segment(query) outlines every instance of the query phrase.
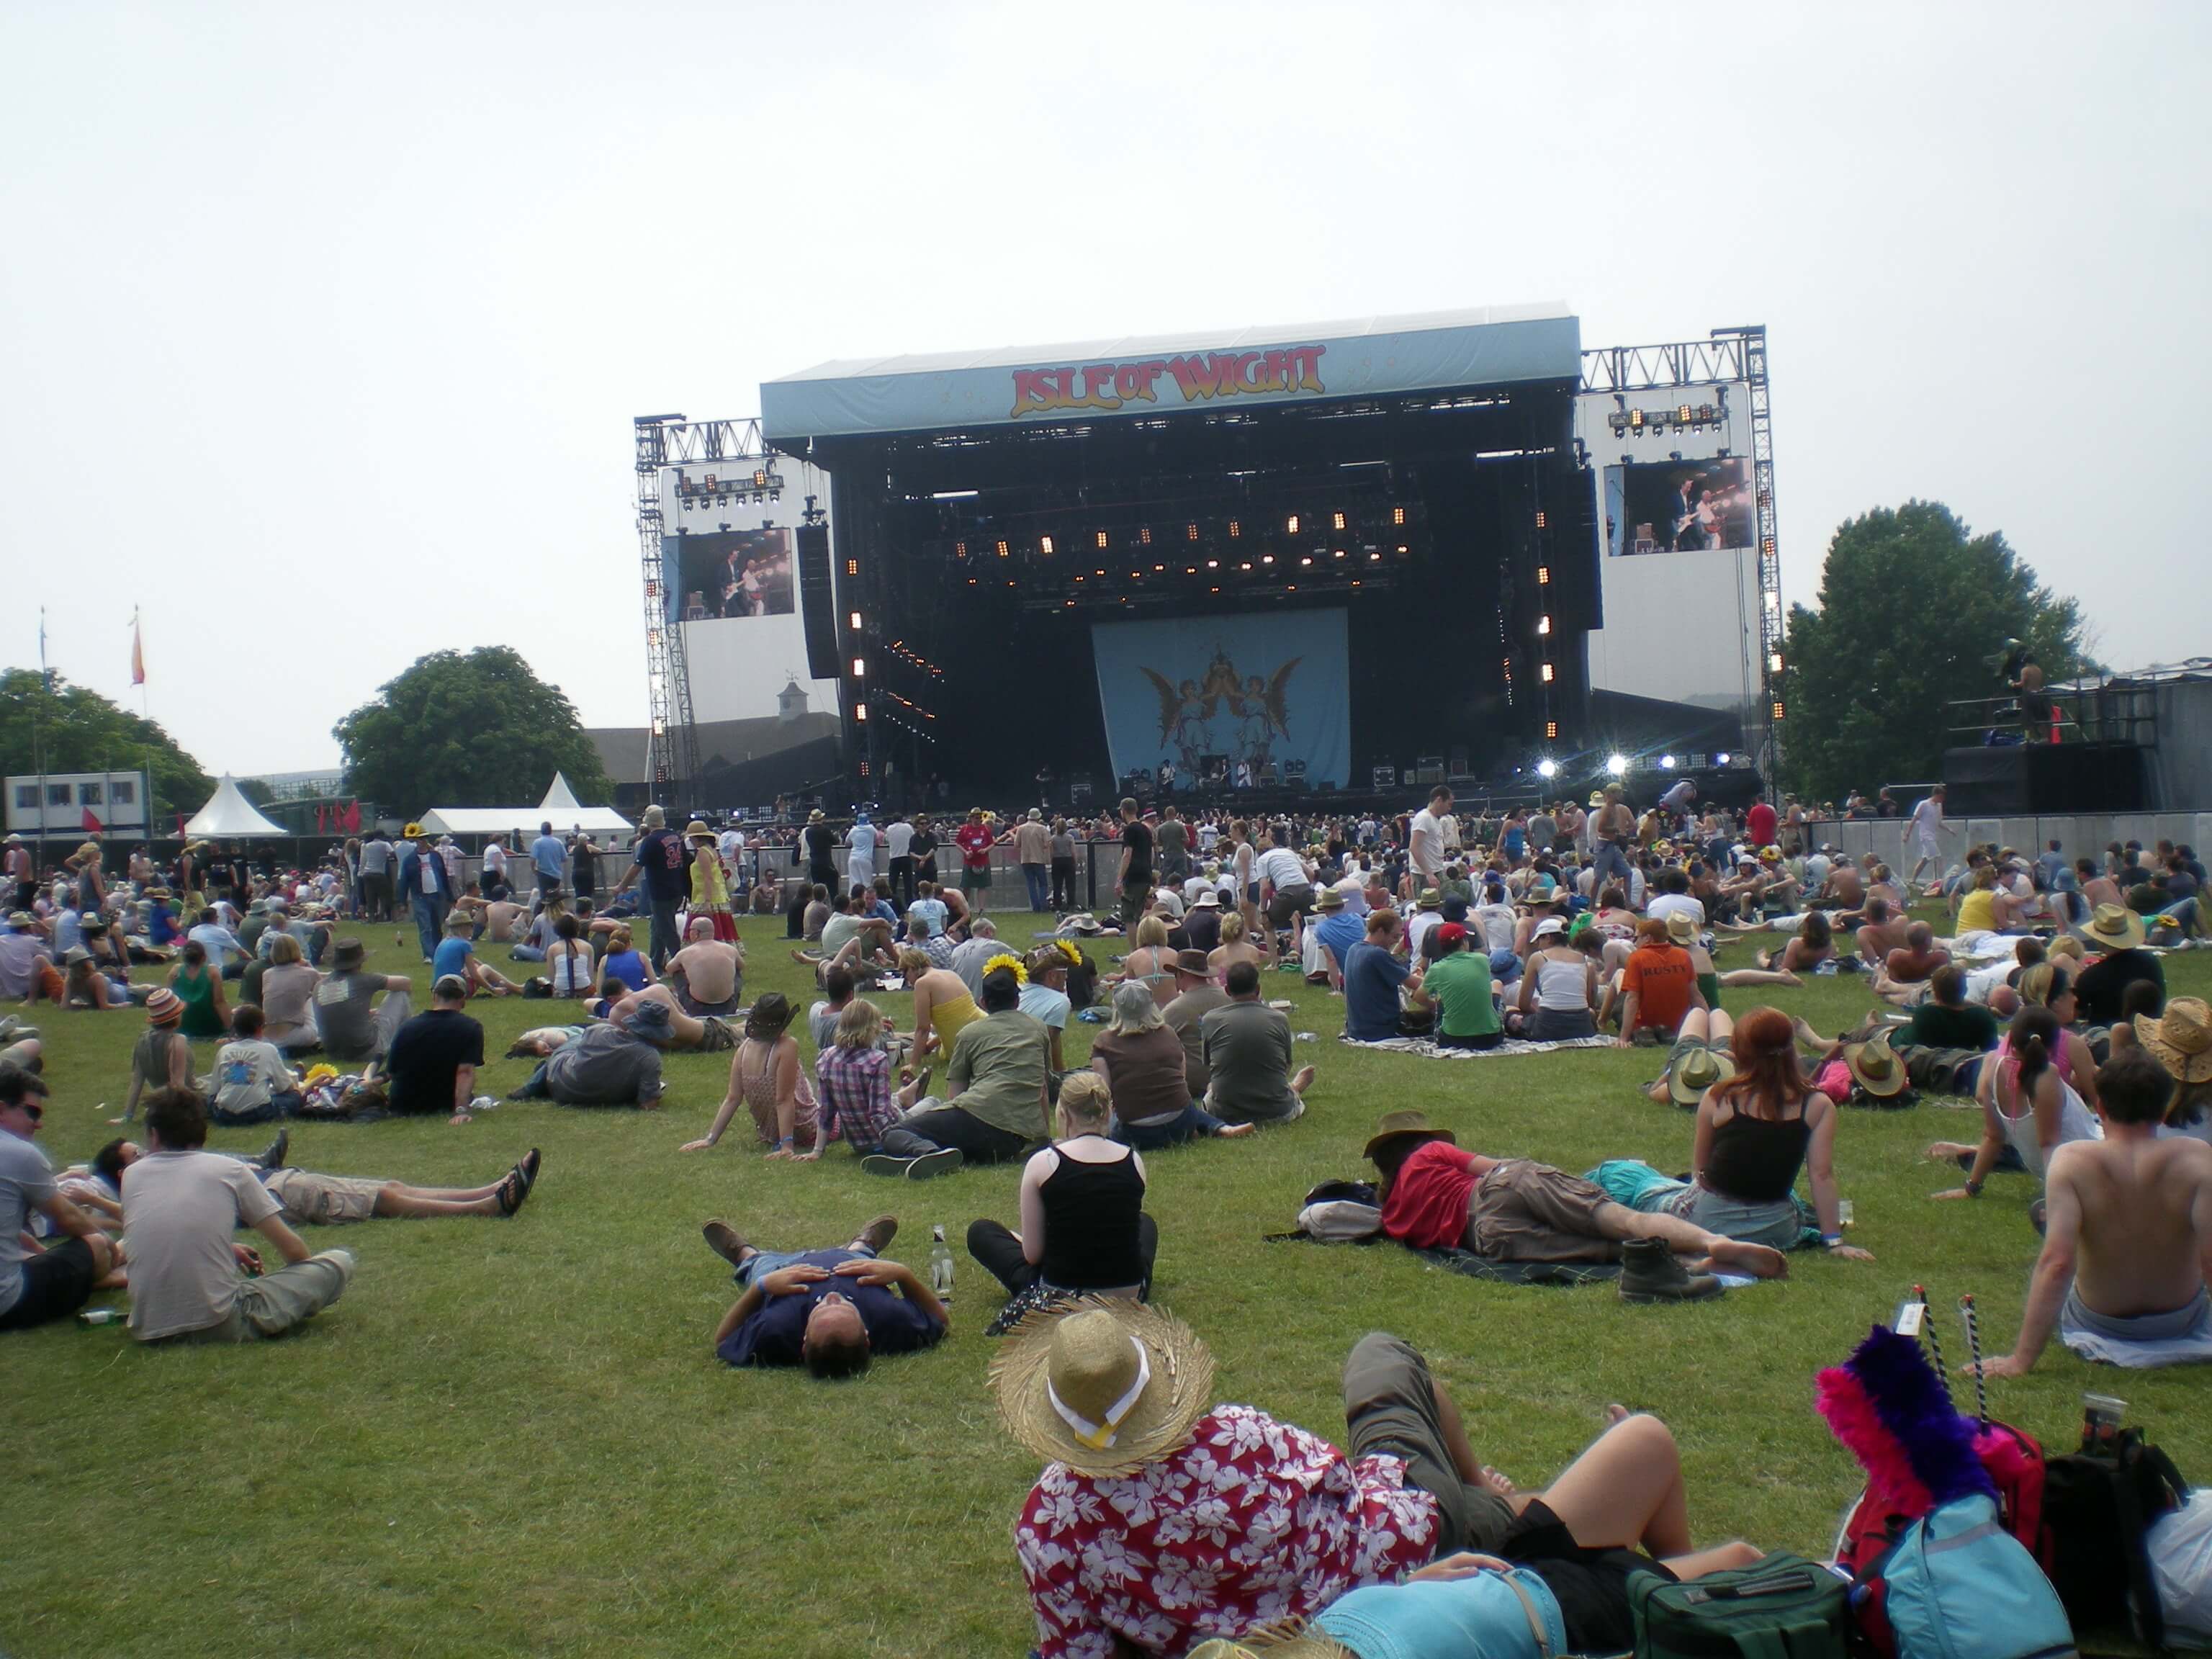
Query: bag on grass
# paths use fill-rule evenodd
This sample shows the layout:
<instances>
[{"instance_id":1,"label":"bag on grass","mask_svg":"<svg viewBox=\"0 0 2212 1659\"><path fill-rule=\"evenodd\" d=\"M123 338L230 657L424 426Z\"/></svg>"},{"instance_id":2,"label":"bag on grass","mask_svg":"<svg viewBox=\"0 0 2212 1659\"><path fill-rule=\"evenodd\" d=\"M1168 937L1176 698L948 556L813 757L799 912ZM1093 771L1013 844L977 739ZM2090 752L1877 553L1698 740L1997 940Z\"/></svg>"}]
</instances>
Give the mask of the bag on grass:
<instances>
[{"instance_id":1,"label":"bag on grass","mask_svg":"<svg viewBox=\"0 0 2212 1659\"><path fill-rule=\"evenodd\" d=\"M2198 1491L2180 1508L2155 1522L2146 1534L2146 1548L2153 1585L2161 1613L2164 1638L2172 1646L2212 1647L2212 1492Z\"/></svg>"},{"instance_id":2,"label":"bag on grass","mask_svg":"<svg viewBox=\"0 0 2212 1659\"><path fill-rule=\"evenodd\" d=\"M1861 1570L1849 1598L1859 1633L1882 1659L2071 1659L2077 1650L2065 1609L2032 1553L2006 1529L1991 1499L1976 1493L1942 1504L1908 1526L1895 1544Z\"/></svg>"},{"instance_id":3,"label":"bag on grass","mask_svg":"<svg viewBox=\"0 0 2212 1659\"><path fill-rule=\"evenodd\" d=\"M2189 1503L2189 1486L2167 1454L2147 1442L2141 1430L2130 1428L2092 1449L2051 1460L2046 1470L2042 1510L2042 1560L2073 1621L2085 1626L2116 1626L2130 1623L2147 1644L2158 1647L2163 1635L2163 1602L2154 1577L2148 1540L2153 1525Z\"/></svg>"},{"instance_id":4,"label":"bag on grass","mask_svg":"<svg viewBox=\"0 0 2212 1659\"><path fill-rule=\"evenodd\" d=\"M1847 1650L1849 1584L1821 1565L1790 1554L1777 1553L1749 1569L1717 1572L1686 1583L1640 1570L1630 1577L1628 1594L1635 1626L1637 1659L1844 1659Z\"/></svg>"}]
</instances>

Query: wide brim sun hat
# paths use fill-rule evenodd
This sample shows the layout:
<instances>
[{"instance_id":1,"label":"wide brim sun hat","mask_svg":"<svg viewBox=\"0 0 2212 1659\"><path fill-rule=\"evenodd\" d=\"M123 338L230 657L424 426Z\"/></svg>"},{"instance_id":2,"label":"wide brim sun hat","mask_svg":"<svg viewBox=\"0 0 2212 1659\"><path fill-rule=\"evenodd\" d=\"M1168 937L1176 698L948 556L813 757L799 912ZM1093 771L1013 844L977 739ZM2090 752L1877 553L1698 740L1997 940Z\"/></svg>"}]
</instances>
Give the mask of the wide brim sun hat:
<instances>
[{"instance_id":1,"label":"wide brim sun hat","mask_svg":"<svg viewBox=\"0 0 2212 1659\"><path fill-rule=\"evenodd\" d=\"M989 1381L1005 1426L1018 1443L1044 1461L1098 1477L1127 1474L1187 1444L1193 1427L1212 1407L1214 1362L1206 1346L1188 1327L1163 1310L1133 1301L1086 1297L1067 1305L1032 1313L1018 1323L989 1369Z\"/></svg>"}]
</instances>

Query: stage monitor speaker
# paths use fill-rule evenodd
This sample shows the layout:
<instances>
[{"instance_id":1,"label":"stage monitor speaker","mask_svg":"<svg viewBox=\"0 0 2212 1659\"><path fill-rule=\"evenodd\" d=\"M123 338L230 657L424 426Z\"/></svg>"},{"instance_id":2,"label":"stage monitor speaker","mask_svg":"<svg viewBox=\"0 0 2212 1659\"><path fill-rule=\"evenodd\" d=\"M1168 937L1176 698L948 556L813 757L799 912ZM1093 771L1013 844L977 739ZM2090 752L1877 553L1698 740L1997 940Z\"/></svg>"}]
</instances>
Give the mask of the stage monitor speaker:
<instances>
[{"instance_id":1,"label":"stage monitor speaker","mask_svg":"<svg viewBox=\"0 0 2212 1659\"><path fill-rule=\"evenodd\" d=\"M820 680L837 680L842 672L836 633L836 603L830 560L829 533L826 525L801 525L795 532L799 594L810 678Z\"/></svg>"},{"instance_id":2,"label":"stage monitor speaker","mask_svg":"<svg viewBox=\"0 0 2212 1659\"><path fill-rule=\"evenodd\" d=\"M2015 744L1955 748L1945 751L1942 771L1947 789L1946 812L1953 817L2033 817L2087 813L2125 813L2142 811L2145 794L2141 748L2125 744Z\"/></svg>"}]
</instances>

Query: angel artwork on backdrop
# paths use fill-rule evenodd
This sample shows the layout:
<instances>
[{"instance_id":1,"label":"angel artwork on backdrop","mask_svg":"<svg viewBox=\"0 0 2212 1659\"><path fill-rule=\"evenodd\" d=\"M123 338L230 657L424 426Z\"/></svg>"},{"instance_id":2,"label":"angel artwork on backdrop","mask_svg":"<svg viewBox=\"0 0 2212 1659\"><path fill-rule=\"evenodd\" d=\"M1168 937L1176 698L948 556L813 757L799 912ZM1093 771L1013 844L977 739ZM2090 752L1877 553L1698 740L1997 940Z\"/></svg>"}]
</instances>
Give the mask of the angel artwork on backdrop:
<instances>
[{"instance_id":1,"label":"angel artwork on backdrop","mask_svg":"<svg viewBox=\"0 0 2212 1659\"><path fill-rule=\"evenodd\" d=\"M1160 744L1176 752L1186 772L1195 776L1206 738L1206 702L1196 682L1186 678L1178 687L1154 670L1147 667L1141 669L1160 698Z\"/></svg>"},{"instance_id":2,"label":"angel artwork on backdrop","mask_svg":"<svg viewBox=\"0 0 2212 1659\"><path fill-rule=\"evenodd\" d=\"M1287 721L1287 684L1293 671L1303 658L1291 658L1278 669L1271 679L1255 673L1245 679L1237 706L1240 719L1237 747L1255 769L1268 763L1276 734L1289 738Z\"/></svg>"}]
</instances>

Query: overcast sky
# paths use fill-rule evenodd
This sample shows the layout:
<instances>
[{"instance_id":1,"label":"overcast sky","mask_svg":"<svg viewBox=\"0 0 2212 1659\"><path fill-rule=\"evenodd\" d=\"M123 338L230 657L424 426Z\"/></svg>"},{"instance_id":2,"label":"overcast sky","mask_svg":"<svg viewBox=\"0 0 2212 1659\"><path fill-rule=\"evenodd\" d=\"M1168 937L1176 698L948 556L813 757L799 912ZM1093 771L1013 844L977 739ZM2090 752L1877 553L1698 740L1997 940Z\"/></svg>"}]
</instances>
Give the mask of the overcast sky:
<instances>
[{"instance_id":1,"label":"overcast sky","mask_svg":"<svg viewBox=\"0 0 2212 1659\"><path fill-rule=\"evenodd\" d=\"M2104 659L2124 666L2205 652L2200 404L2207 374L2207 6L1553 4L821 6L239 6L15 0L0 19L0 659L34 664L41 604L57 670L128 702L129 616L144 611L153 714L210 769L246 774L336 764L331 725L424 651L505 641L566 690L588 724L641 724L646 695L628 423L635 414L753 415L760 381L826 359L1547 300L1571 305L1588 346L1698 337L1718 325L1769 325L1785 596L1809 600L1834 526L1863 508L1927 495L2005 535L2052 586L2082 601Z\"/></svg>"}]
</instances>

